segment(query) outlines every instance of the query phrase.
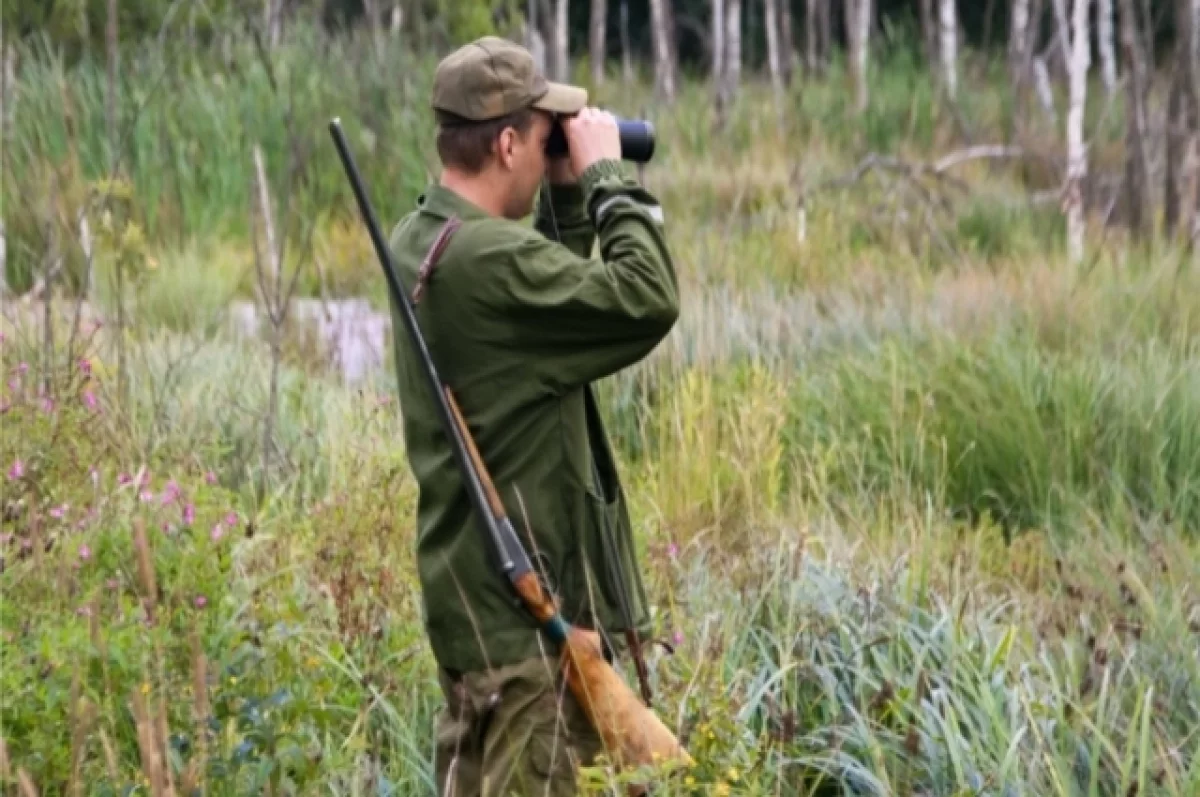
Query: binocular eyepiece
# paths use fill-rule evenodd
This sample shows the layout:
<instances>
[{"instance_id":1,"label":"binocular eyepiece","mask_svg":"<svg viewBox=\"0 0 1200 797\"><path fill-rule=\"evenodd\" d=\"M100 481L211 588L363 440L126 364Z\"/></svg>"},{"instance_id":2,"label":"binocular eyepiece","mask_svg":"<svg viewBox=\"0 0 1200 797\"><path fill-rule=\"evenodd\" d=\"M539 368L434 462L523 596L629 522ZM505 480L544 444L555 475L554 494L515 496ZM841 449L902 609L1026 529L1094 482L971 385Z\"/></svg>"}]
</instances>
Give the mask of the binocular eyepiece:
<instances>
[{"instance_id":1,"label":"binocular eyepiece","mask_svg":"<svg viewBox=\"0 0 1200 797\"><path fill-rule=\"evenodd\" d=\"M651 122L644 120L632 120L617 118L617 123L622 153L622 159L637 163L646 163L650 161L655 151L655 131ZM546 146L546 154L552 157L562 156L568 152L568 144L562 125L555 121Z\"/></svg>"}]
</instances>

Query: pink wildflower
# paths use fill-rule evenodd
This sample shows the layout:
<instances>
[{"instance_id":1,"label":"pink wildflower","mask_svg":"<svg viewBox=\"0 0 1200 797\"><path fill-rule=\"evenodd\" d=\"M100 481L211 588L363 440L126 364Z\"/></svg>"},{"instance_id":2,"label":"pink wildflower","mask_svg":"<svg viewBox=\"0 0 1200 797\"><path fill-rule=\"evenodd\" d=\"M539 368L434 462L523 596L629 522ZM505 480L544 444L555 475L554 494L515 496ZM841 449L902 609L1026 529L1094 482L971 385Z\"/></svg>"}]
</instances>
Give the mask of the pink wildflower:
<instances>
[{"instance_id":1,"label":"pink wildflower","mask_svg":"<svg viewBox=\"0 0 1200 797\"><path fill-rule=\"evenodd\" d=\"M81 358L79 362L79 367L82 372L86 375L90 375L92 371L90 360L87 358Z\"/></svg>"},{"instance_id":2,"label":"pink wildflower","mask_svg":"<svg viewBox=\"0 0 1200 797\"><path fill-rule=\"evenodd\" d=\"M140 496L140 500L143 502L148 502L153 501L154 495L152 491L147 489L141 491Z\"/></svg>"},{"instance_id":3,"label":"pink wildflower","mask_svg":"<svg viewBox=\"0 0 1200 797\"><path fill-rule=\"evenodd\" d=\"M47 414L51 414L54 412L55 406L53 399L48 396L44 396L41 401L40 406L43 413Z\"/></svg>"},{"instance_id":4,"label":"pink wildflower","mask_svg":"<svg viewBox=\"0 0 1200 797\"><path fill-rule=\"evenodd\" d=\"M66 513L69 507L69 505L65 503L60 506L54 508L50 510L50 515L57 519L61 519Z\"/></svg>"},{"instance_id":5,"label":"pink wildflower","mask_svg":"<svg viewBox=\"0 0 1200 797\"><path fill-rule=\"evenodd\" d=\"M16 459L9 468L8 473L8 478L11 480L17 480L23 477L25 472L24 464L20 459Z\"/></svg>"},{"instance_id":6,"label":"pink wildflower","mask_svg":"<svg viewBox=\"0 0 1200 797\"><path fill-rule=\"evenodd\" d=\"M79 550L79 555L80 559L85 561L91 559L91 553L89 545L83 544Z\"/></svg>"},{"instance_id":7,"label":"pink wildflower","mask_svg":"<svg viewBox=\"0 0 1200 797\"><path fill-rule=\"evenodd\" d=\"M118 476L118 484L122 486L129 485L132 481L132 477L126 472L121 472Z\"/></svg>"},{"instance_id":8,"label":"pink wildflower","mask_svg":"<svg viewBox=\"0 0 1200 797\"><path fill-rule=\"evenodd\" d=\"M184 506L182 515L183 517L183 523L187 526L191 526L195 520L195 509L194 504L189 502Z\"/></svg>"},{"instance_id":9,"label":"pink wildflower","mask_svg":"<svg viewBox=\"0 0 1200 797\"><path fill-rule=\"evenodd\" d=\"M673 642L675 646L680 646L684 641L684 636L682 632L678 630L676 630L673 635Z\"/></svg>"},{"instance_id":10,"label":"pink wildflower","mask_svg":"<svg viewBox=\"0 0 1200 797\"><path fill-rule=\"evenodd\" d=\"M236 511L230 510L227 514L224 520L224 524L232 528L238 526L239 518Z\"/></svg>"},{"instance_id":11,"label":"pink wildflower","mask_svg":"<svg viewBox=\"0 0 1200 797\"><path fill-rule=\"evenodd\" d=\"M18 374L25 374L28 370L29 367L27 362L22 362L18 364L15 370Z\"/></svg>"},{"instance_id":12,"label":"pink wildflower","mask_svg":"<svg viewBox=\"0 0 1200 797\"><path fill-rule=\"evenodd\" d=\"M174 479L168 481L161 498L161 503L165 505L174 502L180 495L180 490Z\"/></svg>"},{"instance_id":13,"label":"pink wildflower","mask_svg":"<svg viewBox=\"0 0 1200 797\"><path fill-rule=\"evenodd\" d=\"M215 485L217 482L217 477L213 471L209 470L205 476L206 483L210 485Z\"/></svg>"},{"instance_id":14,"label":"pink wildflower","mask_svg":"<svg viewBox=\"0 0 1200 797\"><path fill-rule=\"evenodd\" d=\"M196 608L201 609L206 608L208 601L205 595L197 595L194 600L194 604Z\"/></svg>"},{"instance_id":15,"label":"pink wildflower","mask_svg":"<svg viewBox=\"0 0 1200 797\"><path fill-rule=\"evenodd\" d=\"M11 378L7 384L10 390L15 393L19 391L21 387L21 381L16 378Z\"/></svg>"},{"instance_id":16,"label":"pink wildflower","mask_svg":"<svg viewBox=\"0 0 1200 797\"><path fill-rule=\"evenodd\" d=\"M215 524L210 532L210 539L214 542L219 541L224 535L224 528L220 522Z\"/></svg>"},{"instance_id":17,"label":"pink wildflower","mask_svg":"<svg viewBox=\"0 0 1200 797\"><path fill-rule=\"evenodd\" d=\"M83 393L82 399L85 406L90 410L96 410L98 406L98 401L93 391L88 390Z\"/></svg>"}]
</instances>

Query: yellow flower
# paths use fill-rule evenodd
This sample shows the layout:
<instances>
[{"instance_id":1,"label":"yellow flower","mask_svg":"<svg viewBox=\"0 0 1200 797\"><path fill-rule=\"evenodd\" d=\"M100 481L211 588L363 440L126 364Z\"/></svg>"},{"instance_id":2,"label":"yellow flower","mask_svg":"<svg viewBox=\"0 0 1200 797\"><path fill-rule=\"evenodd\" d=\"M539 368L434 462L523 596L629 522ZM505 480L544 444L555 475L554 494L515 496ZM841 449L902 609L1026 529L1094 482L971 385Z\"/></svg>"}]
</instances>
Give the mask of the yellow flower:
<instances>
[{"instance_id":1,"label":"yellow flower","mask_svg":"<svg viewBox=\"0 0 1200 797\"><path fill-rule=\"evenodd\" d=\"M142 682L140 689L142 694L145 695L149 693L151 688L149 682Z\"/></svg>"},{"instance_id":2,"label":"yellow flower","mask_svg":"<svg viewBox=\"0 0 1200 797\"><path fill-rule=\"evenodd\" d=\"M685 779L685 785L689 786L694 786L696 782L694 776L688 775Z\"/></svg>"},{"instance_id":3,"label":"yellow flower","mask_svg":"<svg viewBox=\"0 0 1200 797\"><path fill-rule=\"evenodd\" d=\"M739 771L734 767L730 767L727 773L727 776L730 781L737 781L739 777Z\"/></svg>"},{"instance_id":4,"label":"yellow flower","mask_svg":"<svg viewBox=\"0 0 1200 797\"><path fill-rule=\"evenodd\" d=\"M725 797L730 794L730 788L728 784L723 781L718 784L714 793L720 797Z\"/></svg>"}]
</instances>

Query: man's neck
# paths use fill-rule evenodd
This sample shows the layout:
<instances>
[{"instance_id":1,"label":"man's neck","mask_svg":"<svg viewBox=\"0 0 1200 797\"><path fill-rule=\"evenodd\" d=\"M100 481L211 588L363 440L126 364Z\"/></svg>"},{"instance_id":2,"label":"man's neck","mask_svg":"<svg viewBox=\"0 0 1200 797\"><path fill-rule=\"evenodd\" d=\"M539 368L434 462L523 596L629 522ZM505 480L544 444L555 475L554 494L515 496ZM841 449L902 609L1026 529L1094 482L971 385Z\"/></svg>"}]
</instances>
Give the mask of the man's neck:
<instances>
[{"instance_id":1,"label":"man's neck","mask_svg":"<svg viewBox=\"0 0 1200 797\"><path fill-rule=\"evenodd\" d=\"M444 169L439 181L441 186L457 194L464 199L480 208L488 214L499 217L503 215L504 208L497 191L491 186L487 177L483 175L475 176L469 176L452 169Z\"/></svg>"}]
</instances>

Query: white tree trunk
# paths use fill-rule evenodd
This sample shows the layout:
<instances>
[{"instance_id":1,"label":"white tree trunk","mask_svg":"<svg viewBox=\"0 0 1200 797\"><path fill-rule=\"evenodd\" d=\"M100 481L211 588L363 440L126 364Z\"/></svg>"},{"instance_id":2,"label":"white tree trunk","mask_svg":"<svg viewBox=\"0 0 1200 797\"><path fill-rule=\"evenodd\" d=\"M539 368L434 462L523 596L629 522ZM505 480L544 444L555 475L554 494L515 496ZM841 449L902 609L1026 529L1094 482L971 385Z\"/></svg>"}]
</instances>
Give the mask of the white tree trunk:
<instances>
[{"instance_id":1,"label":"white tree trunk","mask_svg":"<svg viewBox=\"0 0 1200 797\"><path fill-rule=\"evenodd\" d=\"M818 27L819 11L819 4L825 0L806 0L805 13L805 65L806 71L809 75L816 74L818 67L818 41L819 31Z\"/></svg>"},{"instance_id":2,"label":"white tree trunk","mask_svg":"<svg viewBox=\"0 0 1200 797\"><path fill-rule=\"evenodd\" d=\"M949 98L954 99L956 95L957 83L957 44L956 40L957 28L957 14L954 0L939 0L939 31L940 53L944 84Z\"/></svg>"},{"instance_id":3,"label":"white tree trunk","mask_svg":"<svg viewBox=\"0 0 1200 797\"><path fill-rule=\"evenodd\" d=\"M784 99L783 92L783 82L779 35L780 19L778 11L778 0L763 0L764 8L764 23L767 41L769 73L777 112L782 120Z\"/></svg>"},{"instance_id":4,"label":"white tree trunk","mask_svg":"<svg viewBox=\"0 0 1200 797\"><path fill-rule=\"evenodd\" d=\"M555 79L561 81L569 81L570 77L568 22L569 0L557 0L554 7L555 12L553 32L554 71Z\"/></svg>"},{"instance_id":5,"label":"white tree trunk","mask_svg":"<svg viewBox=\"0 0 1200 797\"><path fill-rule=\"evenodd\" d=\"M732 99L740 83L742 61L741 44L742 0L726 0L726 12L725 71L727 82L728 96Z\"/></svg>"},{"instance_id":6,"label":"white tree trunk","mask_svg":"<svg viewBox=\"0 0 1200 797\"><path fill-rule=\"evenodd\" d=\"M717 87L719 92L724 73L724 45L725 41L724 8L723 0L710 0L712 49L711 76L713 84Z\"/></svg>"},{"instance_id":7,"label":"white tree trunk","mask_svg":"<svg viewBox=\"0 0 1200 797\"><path fill-rule=\"evenodd\" d=\"M846 27L848 34L848 42L850 53L850 68L855 90L855 109L859 114L867 109L869 98L867 79L869 39L871 12L871 0L845 0Z\"/></svg>"},{"instance_id":8,"label":"white tree trunk","mask_svg":"<svg viewBox=\"0 0 1200 797\"><path fill-rule=\"evenodd\" d=\"M728 109L732 104L740 83L741 63L741 34L742 0L724 0L723 4L725 13L724 26L724 41L722 45L721 70L717 100L717 117L723 120Z\"/></svg>"},{"instance_id":9,"label":"white tree trunk","mask_svg":"<svg viewBox=\"0 0 1200 797\"><path fill-rule=\"evenodd\" d=\"M1098 36L1097 46L1100 58L1102 70L1102 78L1106 91L1110 94L1116 90L1117 80L1117 69L1114 45L1113 8L1113 0L1097 0Z\"/></svg>"},{"instance_id":10,"label":"white tree trunk","mask_svg":"<svg viewBox=\"0 0 1200 797\"><path fill-rule=\"evenodd\" d=\"M1028 62L1027 38L1030 20L1030 0L1015 0L1012 5L1010 35L1008 49L1010 77L1014 87L1025 79Z\"/></svg>"},{"instance_id":11,"label":"white tree trunk","mask_svg":"<svg viewBox=\"0 0 1200 797\"><path fill-rule=\"evenodd\" d=\"M1127 222L1135 239L1144 236L1148 224L1149 170L1146 148L1148 123L1146 117L1145 88L1146 79L1137 20L1132 0L1119 0L1122 51L1125 59L1126 88L1125 195Z\"/></svg>"},{"instance_id":12,"label":"white tree trunk","mask_svg":"<svg viewBox=\"0 0 1200 797\"><path fill-rule=\"evenodd\" d=\"M1074 264L1082 260L1084 245L1084 213L1082 195L1082 184L1087 174L1087 160L1083 126L1088 72L1090 65L1090 42L1088 24L1088 10L1089 0L1074 0L1074 7L1070 70L1070 101L1067 125L1067 152L1068 160L1065 199L1067 218L1068 257Z\"/></svg>"},{"instance_id":13,"label":"white tree trunk","mask_svg":"<svg viewBox=\"0 0 1200 797\"><path fill-rule=\"evenodd\" d=\"M620 34L622 50L622 63L623 79L626 84L632 83L634 76L629 31L629 23L628 4L627 0L622 0L620 11Z\"/></svg>"},{"instance_id":14,"label":"white tree trunk","mask_svg":"<svg viewBox=\"0 0 1200 797\"><path fill-rule=\"evenodd\" d=\"M1068 17L1067 4L1074 0L1053 0L1053 8L1055 16L1063 73L1069 77L1071 69L1072 57L1072 38L1070 30L1070 21Z\"/></svg>"},{"instance_id":15,"label":"white tree trunk","mask_svg":"<svg viewBox=\"0 0 1200 797\"><path fill-rule=\"evenodd\" d=\"M1039 99L1045 112L1053 124L1057 124L1058 120L1054 98L1049 75L1049 70L1043 57L1036 57L1032 63L1032 70Z\"/></svg>"},{"instance_id":16,"label":"white tree trunk","mask_svg":"<svg viewBox=\"0 0 1200 797\"><path fill-rule=\"evenodd\" d=\"M593 84L597 86L603 85L606 48L606 21L607 5L606 0L592 0L589 30L589 47L591 63L591 76Z\"/></svg>"},{"instance_id":17,"label":"white tree trunk","mask_svg":"<svg viewBox=\"0 0 1200 797\"><path fill-rule=\"evenodd\" d=\"M655 63L656 89L660 97L669 102L675 99L675 79L666 5L667 0L651 0L650 4L654 59Z\"/></svg>"}]
</instances>

